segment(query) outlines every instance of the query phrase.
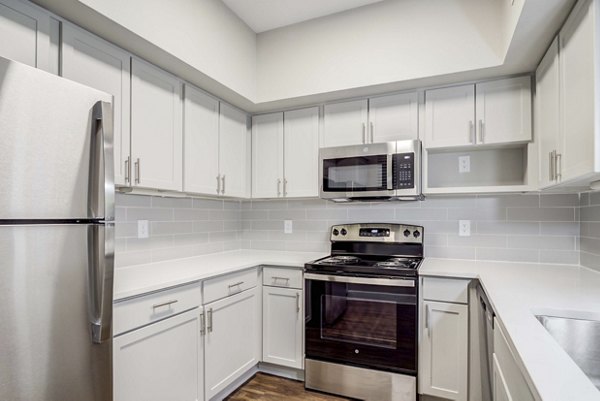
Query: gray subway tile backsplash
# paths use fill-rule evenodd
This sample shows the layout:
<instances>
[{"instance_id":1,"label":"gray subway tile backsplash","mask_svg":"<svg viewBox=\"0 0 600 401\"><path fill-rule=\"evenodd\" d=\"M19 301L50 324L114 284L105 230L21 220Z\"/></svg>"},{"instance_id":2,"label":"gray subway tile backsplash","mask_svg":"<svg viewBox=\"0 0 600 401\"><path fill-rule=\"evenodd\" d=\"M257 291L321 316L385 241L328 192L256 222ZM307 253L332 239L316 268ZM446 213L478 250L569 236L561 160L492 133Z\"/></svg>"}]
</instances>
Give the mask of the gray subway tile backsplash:
<instances>
[{"instance_id":1,"label":"gray subway tile backsplash","mask_svg":"<svg viewBox=\"0 0 600 401\"><path fill-rule=\"evenodd\" d=\"M591 245L600 240L600 196L593 194L569 194L543 195L533 194L450 196L430 197L422 202L412 202L337 204L317 199L250 201L211 200L183 198L166 198L135 195L117 194L117 266L121 267L235 249L255 249L328 252L330 225L357 222L391 222L421 225L425 227L426 257L578 264L580 258L578 245L580 235L586 255L581 261L590 264L597 260L600 269L600 252ZM151 233L148 239L137 239L137 220L150 220ZM458 220L471 220L471 237L458 237ZM284 234L284 220L293 220L293 233ZM581 207L582 227L576 217Z\"/></svg>"},{"instance_id":2,"label":"gray subway tile backsplash","mask_svg":"<svg viewBox=\"0 0 600 401\"><path fill-rule=\"evenodd\" d=\"M582 193L580 199L580 207L579 211L580 217L580 234L579 238L580 254L580 263L584 266L600 271L600 192L593 192L591 193Z\"/></svg>"}]
</instances>

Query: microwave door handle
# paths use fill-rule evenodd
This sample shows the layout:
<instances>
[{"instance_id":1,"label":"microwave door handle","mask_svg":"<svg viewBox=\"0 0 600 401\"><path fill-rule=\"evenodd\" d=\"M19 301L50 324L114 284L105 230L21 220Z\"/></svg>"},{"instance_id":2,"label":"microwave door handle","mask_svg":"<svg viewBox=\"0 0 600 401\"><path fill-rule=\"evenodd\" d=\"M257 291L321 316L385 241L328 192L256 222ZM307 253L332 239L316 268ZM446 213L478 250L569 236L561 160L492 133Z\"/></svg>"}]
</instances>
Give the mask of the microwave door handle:
<instances>
[{"instance_id":1,"label":"microwave door handle","mask_svg":"<svg viewBox=\"0 0 600 401\"><path fill-rule=\"evenodd\" d=\"M387 157L387 190L394 190L393 183L393 173L394 169L393 156L392 154L388 154Z\"/></svg>"}]
</instances>

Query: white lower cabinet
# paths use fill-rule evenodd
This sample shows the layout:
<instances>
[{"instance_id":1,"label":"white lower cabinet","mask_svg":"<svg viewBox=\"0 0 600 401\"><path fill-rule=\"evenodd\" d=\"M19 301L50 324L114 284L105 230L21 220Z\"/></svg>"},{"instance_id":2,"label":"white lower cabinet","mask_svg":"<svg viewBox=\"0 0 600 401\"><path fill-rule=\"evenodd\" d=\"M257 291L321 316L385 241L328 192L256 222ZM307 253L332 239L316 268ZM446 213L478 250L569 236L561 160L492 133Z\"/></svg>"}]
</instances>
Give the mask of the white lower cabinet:
<instances>
[{"instance_id":1,"label":"white lower cabinet","mask_svg":"<svg viewBox=\"0 0 600 401\"><path fill-rule=\"evenodd\" d=\"M494 347L492 375L492 383L493 401L532 401L536 400L520 368L503 331L497 319L494 320Z\"/></svg>"},{"instance_id":2,"label":"white lower cabinet","mask_svg":"<svg viewBox=\"0 0 600 401\"><path fill-rule=\"evenodd\" d=\"M206 317L206 334L204 338L205 352L205 396L208 400L223 390L259 362L260 336L259 295L258 288L256 287L205 305Z\"/></svg>"},{"instance_id":3,"label":"white lower cabinet","mask_svg":"<svg viewBox=\"0 0 600 401\"><path fill-rule=\"evenodd\" d=\"M263 291L263 361L270 363L297 369L303 369L303 354L302 347L303 331L302 318L303 314L302 289L272 287L264 286Z\"/></svg>"},{"instance_id":4,"label":"white lower cabinet","mask_svg":"<svg viewBox=\"0 0 600 401\"><path fill-rule=\"evenodd\" d=\"M202 329L202 308L196 308L116 337L113 342L114 352L114 401L120 401L203 401L203 353L201 333Z\"/></svg>"},{"instance_id":5,"label":"white lower cabinet","mask_svg":"<svg viewBox=\"0 0 600 401\"><path fill-rule=\"evenodd\" d=\"M425 299L422 304L420 323L421 340L419 344L419 393L456 401L468 401L468 315L469 311L467 295L468 280L440 278L424 278L422 291Z\"/></svg>"}]
</instances>

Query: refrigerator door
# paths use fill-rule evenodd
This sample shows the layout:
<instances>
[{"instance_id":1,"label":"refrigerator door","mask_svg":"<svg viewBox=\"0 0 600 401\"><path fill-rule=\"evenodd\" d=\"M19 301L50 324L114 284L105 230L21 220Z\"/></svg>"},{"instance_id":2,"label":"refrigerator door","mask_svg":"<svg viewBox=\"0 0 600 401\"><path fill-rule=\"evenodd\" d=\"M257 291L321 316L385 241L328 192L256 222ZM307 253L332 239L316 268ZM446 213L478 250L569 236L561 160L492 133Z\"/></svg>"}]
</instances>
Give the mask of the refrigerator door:
<instances>
[{"instance_id":1,"label":"refrigerator door","mask_svg":"<svg viewBox=\"0 0 600 401\"><path fill-rule=\"evenodd\" d=\"M0 220L67 219L113 219L112 204L114 197L112 150L112 107L106 104L93 110L98 101L111 102L112 97L107 94L16 62L0 57ZM108 191L104 194L98 194L98 187Z\"/></svg>"},{"instance_id":2,"label":"refrigerator door","mask_svg":"<svg viewBox=\"0 0 600 401\"><path fill-rule=\"evenodd\" d=\"M113 239L114 227L112 223L105 225L52 225L0 226L0 358L0 400L24 401L112 401L112 361L111 316L113 264Z\"/></svg>"}]
</instances>

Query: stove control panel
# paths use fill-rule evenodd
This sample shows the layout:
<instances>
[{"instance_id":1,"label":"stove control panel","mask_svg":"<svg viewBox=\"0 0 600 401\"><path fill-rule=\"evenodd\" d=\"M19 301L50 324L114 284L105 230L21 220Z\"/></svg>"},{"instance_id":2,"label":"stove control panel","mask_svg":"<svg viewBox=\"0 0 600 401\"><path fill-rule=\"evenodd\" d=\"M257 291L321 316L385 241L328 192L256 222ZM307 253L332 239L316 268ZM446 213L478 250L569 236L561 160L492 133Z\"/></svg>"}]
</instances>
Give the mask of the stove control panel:
<instances>
[{"instance_id":1,"label":"stove control panel","mask_svg":"<svg viewBox=\"0 0 600 401\"><path fill-rule=\"evenodd\" d=\"M331 241L379 242L402 243L413 243L422 244L424 227L400 224L378 223L364 223L362 224L349 224L332 226L331 231Z\"/></svg>"}]
</instances>

